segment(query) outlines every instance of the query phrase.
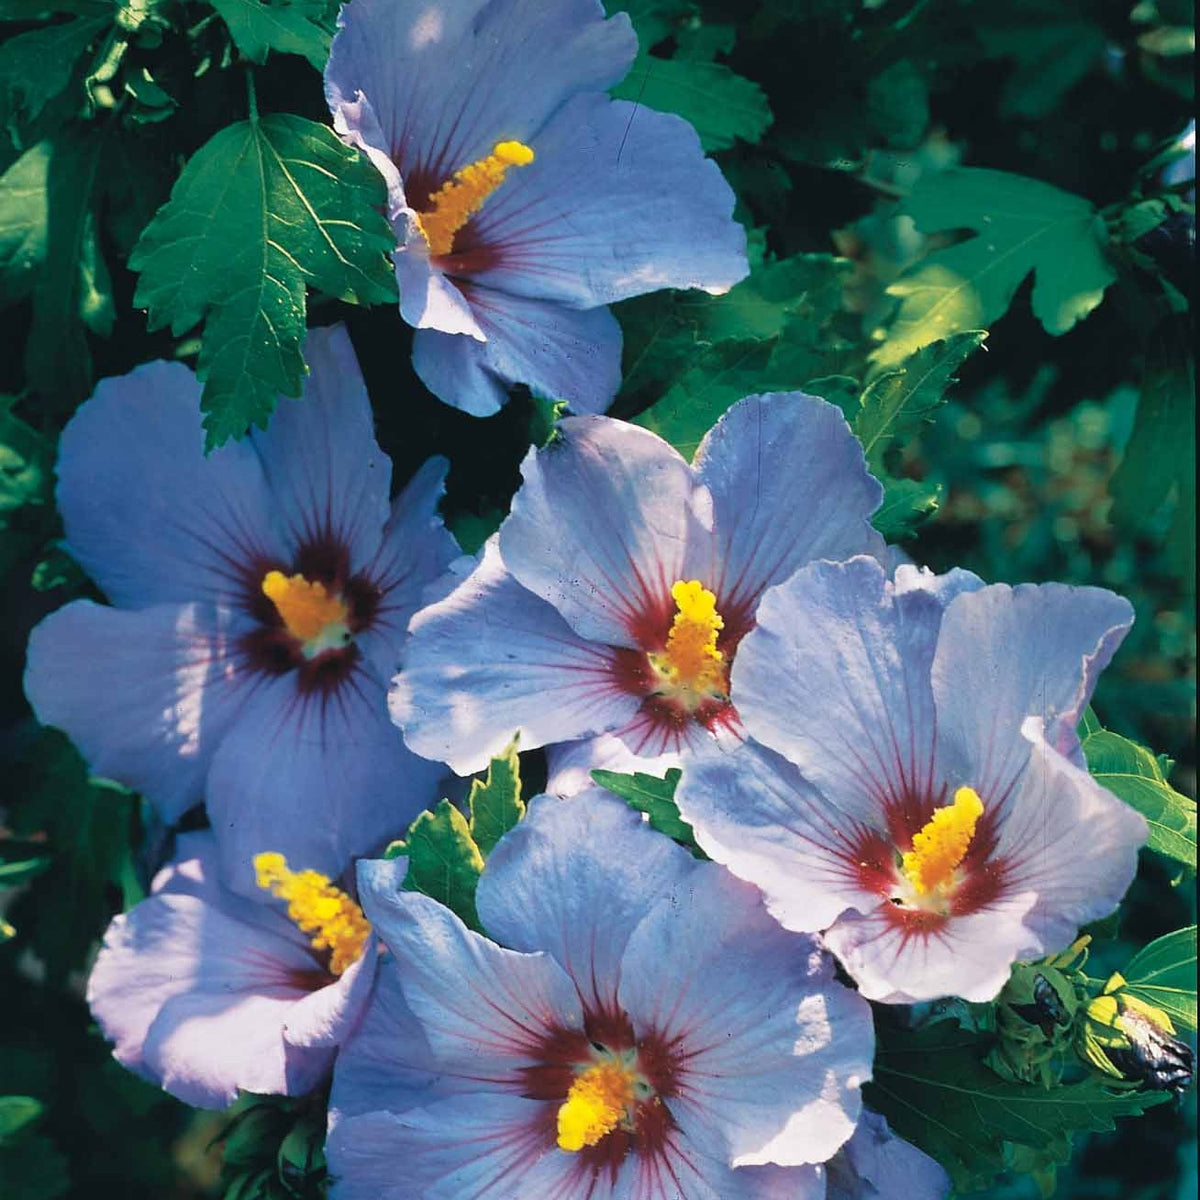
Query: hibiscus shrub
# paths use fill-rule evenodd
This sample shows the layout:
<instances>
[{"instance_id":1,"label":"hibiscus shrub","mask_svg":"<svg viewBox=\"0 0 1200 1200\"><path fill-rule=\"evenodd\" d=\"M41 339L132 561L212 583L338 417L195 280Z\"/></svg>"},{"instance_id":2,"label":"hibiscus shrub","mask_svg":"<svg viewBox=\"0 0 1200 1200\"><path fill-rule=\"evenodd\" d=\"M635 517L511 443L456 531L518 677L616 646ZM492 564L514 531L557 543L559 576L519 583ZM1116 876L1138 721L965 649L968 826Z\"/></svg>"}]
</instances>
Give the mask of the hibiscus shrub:
<instances>
[{"instance_id":1,"label":"hibiscus shrub","mask_svg":"<svg viewBox=\"0 0 1200 1200\"><path fill-rule=\"evenodd\" d=\"M1196 835L1194 726L1195 410L1190 304L1194 264L1193 6L1180 0L762 0L0 0L0 290L12 351L0 360L0 564L5 575L0 735L0 1196L20 1200L72 1197L719 1200L1176 1199L1195 1191Z\"/></svg>"}]
</instances>

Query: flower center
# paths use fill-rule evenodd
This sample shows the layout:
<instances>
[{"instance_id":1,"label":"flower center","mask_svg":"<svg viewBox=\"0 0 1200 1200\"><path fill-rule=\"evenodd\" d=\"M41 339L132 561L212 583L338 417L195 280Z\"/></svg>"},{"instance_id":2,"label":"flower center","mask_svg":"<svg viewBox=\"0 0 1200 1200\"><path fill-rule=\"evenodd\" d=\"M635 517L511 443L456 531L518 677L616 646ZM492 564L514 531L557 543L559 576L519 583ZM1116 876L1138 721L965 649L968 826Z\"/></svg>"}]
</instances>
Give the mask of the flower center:
<instances>
[{"instance_id":1,"label":"flower center","mask_svg":"<svg viewBox=\"0 0 1200 1200\"><path fill-rule=\"evenodd\" d=\"M331 595L322 583L308 580L301 574L286 576L278 570L271 570L262 580L261 591L273 602L288 632L300 642L305 656L311 658L324 651L345 646L352 640L347 622L349 609L339 597Z\"/></svg>"},{"instance_id":2,"label":"flower center","mask_svg":"<svg viewBox=\"0 0 1200 1200\"><path fill-rule=\"evenodd\" d=\"M933 892L943 894L966 855L984 807L977 793L970 787L959 787L952 803L935 811L929 820L913 838L912 850L902 855L901 871L919 897Z\"/></svg>"},{"instance_id":3,"label":"flower center","mask_svg":"<svg viewBox=\"0 0 1200 1200\"><path fill-rule=\"evenodd\" d=\"M587 1068L573 1082L557 1115L557 1144L564 1151L575 1152L594 1145L629 1119L630 1110L635 1099L637 1079L635 1072L615 1059L604 1059Z\"/></svg>"},{"instance_id":4,"label":"flower center","mask_svg":"<svg viewBox=\"0 0 1200 1200\"><path fill-rule=\"evenodd\" d=\"M304 932L312 935L311 944L314 949L330 952L330 972L338 977L362 955L371 927L357 904L325 876L313 870L296 872L289 869L285 857L275 851L257 854L253 861L258 886L288 903L287 916Z\"/></svg>"},{"instance_id":5,"label":"flower center","mask_svg":"<svg viewBox=\"0 0 1200 1200\"><path fill-rule=\"evenodd\" d=\"M646 657L659 679L658 694L669 695L692 710L705 700L724 699L727 693L725 656L717 647L717 636L725 623L716 608L716 597L696 580L686 581L680 580L673 585L671 593L677 609L665 648L660 652L651 653Z\"/></svg>"},{"instance_id":6,"label":"flower center","mask_svg":"<svg viewBox=\"0 0 1200 1200\"><path fill-rule=\"evenodd\" d=\"M429 246L431 255L435 257L451 254L457 232L481 209L488 198L503 182L510 168L514 166L526 166L534 160L534 150L517 140L496 143L491 154L460 169L430 197L427 210L418 215L419 226Z\"/></svg>"}]
</instances>

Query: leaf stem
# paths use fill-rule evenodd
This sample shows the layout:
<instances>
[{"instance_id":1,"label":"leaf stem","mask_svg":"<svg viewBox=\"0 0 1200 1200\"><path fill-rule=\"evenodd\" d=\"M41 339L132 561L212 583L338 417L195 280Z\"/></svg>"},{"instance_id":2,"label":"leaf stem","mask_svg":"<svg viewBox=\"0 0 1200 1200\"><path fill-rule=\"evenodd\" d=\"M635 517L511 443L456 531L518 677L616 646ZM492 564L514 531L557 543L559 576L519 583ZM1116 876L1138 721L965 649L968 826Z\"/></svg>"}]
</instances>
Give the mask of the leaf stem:
<instances>
[{"instance_id":1,"label":"leaf stem","mask_svg":"<svg viewBox=\"0 0 1200 1200\"><path fill-rule=\"evenodd\" d=\"M247 98L249 117L252 124L257 125L259 118L256 93L255 77L253 68L248 66L246 72Z\"/></svg>"}]
</instances>

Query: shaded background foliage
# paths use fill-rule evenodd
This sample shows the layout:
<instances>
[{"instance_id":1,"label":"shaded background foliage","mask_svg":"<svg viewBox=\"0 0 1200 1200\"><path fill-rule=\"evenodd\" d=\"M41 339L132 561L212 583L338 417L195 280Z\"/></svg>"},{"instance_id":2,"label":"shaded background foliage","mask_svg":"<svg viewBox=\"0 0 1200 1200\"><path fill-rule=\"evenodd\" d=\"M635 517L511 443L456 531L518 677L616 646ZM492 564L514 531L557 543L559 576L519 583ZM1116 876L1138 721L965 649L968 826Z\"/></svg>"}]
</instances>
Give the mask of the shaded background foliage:
<instances>
[{"instance_id":1,"label":"shaded background foliage","mask_svg":"<svg viewBox=\"0 0 1200 1200\"><path fill-rule=\"evenodd\" d=\"M920 563L967 566L989 580L1100 583L1130 597L1139 619L1095 697L1102 724L1174 759L1173 786L1194 797L1194 412L1189 308L1194 222L1175 190L1157 182L1192 108L1193 9L1189 0L862 0L629 0L643 52L616 95L687 115L734 185L756 268L727 300L663 293L616 307L626 335L625 384L613 408L689 450L729 402L748 391L803 386L843 405L888 485L887 533ZM238 1119L190 1111L118 1068L89 1018L81 991L96 940L111 915L137 900L166 849L165 835L136 796L91 779L61 735L36 729L20 690L25 637L42 614L91 587L61 548L52 492L55 437L96 380L153 358L221 352L212 324L162 328L145 230L198 150L252 109L327 123L319 73L337 9L323 0L0 0L0 299L6 326L0 372L0 769L0 1095L31 1098L24 1107L0 1100L0 1177L17 1197L222 1195L222 1133L228 1196L311 1195L321 1105L262 1105ZM452 459L445 515L465 548L475 548L507 511L524 451L549 433L552 407L520 390L500 414L483 422L436 403L410 369L411 334L396 314L362 202L367 287L356 305L311 291L308 323L348 322L398 481L435 451ZM1071 194L1061 227L1008 291L980 276L921 360L939 379L921 394L890 374L931 337L904 289L938 262L987 264L989 216L938 175L961 166L1010 173L987 181L999 208L1031 209L1036 180ZM1174 1200L1195 1191L1195 1092L1088 1139L1057 1178L1060 1197ZM1147 853L1115 936L1098 950L1102 970L1117 969L1140 944L1194 920L1195 884ZM263 396L238 395L235 384L209 381L219 436L265 418ZM1104 300L1070 292L1069 268L1085 259ZM988 1196L1037 1196L1034 1180L1000 1178ZM1037 291L1059 279L1068 292L1054 304ZM342 297L345 281L318 277L315 284Z\"/></svg>"}]
</instances>

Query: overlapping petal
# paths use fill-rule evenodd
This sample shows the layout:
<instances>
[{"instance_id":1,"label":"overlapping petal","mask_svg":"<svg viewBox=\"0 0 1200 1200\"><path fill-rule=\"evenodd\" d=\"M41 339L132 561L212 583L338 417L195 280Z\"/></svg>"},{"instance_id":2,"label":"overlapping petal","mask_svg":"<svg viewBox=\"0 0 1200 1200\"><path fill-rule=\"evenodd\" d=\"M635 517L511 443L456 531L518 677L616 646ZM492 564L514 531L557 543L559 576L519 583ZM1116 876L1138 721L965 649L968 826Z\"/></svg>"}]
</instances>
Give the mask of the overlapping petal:
<instances>
[{"instance_id":1,"label":"overlapping petal","mask_svg":"<svg viewBox=\"0 0 1200 1200\"><path fill-rule=\"evenodd\" d=\"M491 416L506 402L510 385L521 381L543 397L568 400L573 411L585 413L604 411L620 386L622 332L614 316L605 308L578 310L537 298L510 296L483 285L460 283L456 290L468 306L473 326L483 335L482 339L431 328L418 328L413 345L413 365L419 377L438 398L475 416Z\"/></svg>"},{"instance_id":2,"label":"overlapping petal","mask_svg":"<svg viewBox=\"0 0 1200 1200\"><path fill-rule=\"evenodd\" d=\"M637 701L614 685L612 650L577 636L553 607L521 586L510 576L494 538L485 548L481 562L447 598L422 610L415 618L403 669L393 682L390 698L392 719L404 729L406 741L418 753L446 762L463 775L482 768L520 731L522 747L574 738L628 721L636 710Z\"/></svg>"},{"instance_id":3,"label":"overlapping petal","mask_svg":"<svg viewBox=\"0 0 1200 1200\"><path fill-rule=\"evenodd\" d=\"M203 798L206 776L217 747L238 721L255 689L253 681L235 668L237 639L251 626L249 620L233 611L207 604L166 604L134 611L100 606L88 601L75 601L47 617L30 635L24 689L40 722L67 731L96 774L117 780L149 796L165 819L172 822Z\"/></svg>"},{"instance_id":4,"label":"overlapping petal","mask_svg":"<svg viewBox=\"0 0 1200 1200\"><path fill-rule=\"evenodd\" d=\"M222 863L231 887L254 894L253 856L269 850L281 853L291 862L336 878L354 858L381 849L389 840L402 835L415 815L429 804L445 769L410 752L387 718L384 687L362 667L332 692L300 693L290 675L265 680L215 753L208 782L207 803L210 818L221 839Z\"/></svg>"},{"instance_id":5,"label":"overlapping petal","mask_svg":"<svg viewBox=\"0 0 1200 1200\"><path fill-rule=\"evenodd\" d=\"M194 374L180 363L155 362L141 366L122 377L103 380L63 430L59 446L57 499L70 552L116 606L131 608L196 601L230 605L244 598L246 565L284 559L284 532L275 523L271 496L259 457L249 442L231 442L205 456L199 399L201 388Z\"/></svg>"},{"instance_id":6,"label":"overlapping petal","mask_svg":"<svg viewBox=\"0 0 1200 1200\"><path fill-rule=\"evenodd\" d=\"M728 410L703 440L692 463L698 480L712 495L714 539L701 543L691 568L710 583L727 612L752 614L760 596L768 587L782 582L807 562L826 558L840 560L862 552L882 559L886 548L869 521L882 498L882 487L867 472L861 447L838 408L815 397L797 392L748 396Z\"/></svg>"},{"instance_id":7,"label":"overlapping petal","mask_svg":"<svg viewBox=\"0 0 1200 1200\"><path fill-rule=\"evenodd\" d=\"M493 851L477 890L477 907L488 934L512 948L529 952L547 951L570 975L581 995L596 1010L610 1009L615 1003L627 942L653 900L679 889L692 874L692 861L684 850L649 829L638 814L594 787L567 802L546 796L534 801L525 820L513 829Z\"/></svg>"},{"instance_id":8,"label":"overlapping petal","mask_svg":"<svg viewBox=\"0 0 1200 1200\"><path fill-rule=\"evenodd\" d=\"M200 1107L225 1108L239 1091L293 1094L313 1088L330 1066L336 1046L365 1002L375 964L371 949L336 981L322 971L304 935L282 916L227 891L214 879L212 835L202 834L183 839L181 854L188 857L161 884L182 877L187 886L164 887L112 922L88 982L88 1003L120 1062L186 1102Z\"/></svg>"},{"instance_id":9,"label":"overlapping petal","mask_svg":"<svg viewBox=\"0 0 1200 1200\"><path fill-rule=\"evenodd\" d=\"M832 982L832 966L812 939L787 933L768 916L756 891L714 865L695 866L688 879L649 908L631 938L622 964L619 1002L643 1028L652 1028L682 1061L680 1094L667 1102L691 1146L721 1145L732 1166L775 1164L789 1166L825 1162L851 1136L861 1105L859 1087L870 1075L875 1038L868 1004Z\"/></svg>"},{"instance_id":10,"label":"overlapping petal","mask_svg":"<svg viewBox=\"0 0 1200 1200\"><path fill-rule=\"evenodd\" d=\"M444 265L453 274L469 273L476 282L510 294L553 300L574 308L591 308L666 287L699 288L719 295L746 275L745 233L732 219L734 195L714 162L705 158L693 127L679 118L593 92L573 97L558 110L535 140L536 160L518 172L486 204Z\"/></svg>"}]
</instances>

